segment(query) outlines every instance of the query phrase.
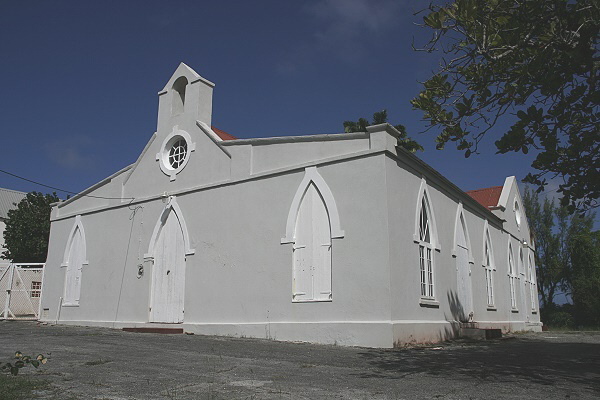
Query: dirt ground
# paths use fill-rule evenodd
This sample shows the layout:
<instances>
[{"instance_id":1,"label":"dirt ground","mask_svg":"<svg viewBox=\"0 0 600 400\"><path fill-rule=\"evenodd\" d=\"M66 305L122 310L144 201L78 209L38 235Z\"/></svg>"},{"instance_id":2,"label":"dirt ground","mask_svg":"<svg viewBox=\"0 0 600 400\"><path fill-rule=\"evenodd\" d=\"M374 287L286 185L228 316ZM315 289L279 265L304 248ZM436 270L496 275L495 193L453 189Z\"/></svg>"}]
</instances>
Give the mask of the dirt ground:
<instances>
[{"instance_id":1,"label":"dirt ground","mask_svg":"<svg viewBox=\"0 0 600 400\"><path fill-rule=\"evenodd\" d=\"M50 381L50 389L36 393L37 397L51 399L328 399L600 399L600 333L559 333L551 332L512 335L499 340L479 342L456 341L432 347L387 350L278 342L266 340L230 338L180 334L174 335L135 333L99 328L41 325L35 322L1 321L0 326L0 361L10 361L17 350L30 355L46 354L49 360L39 371L26 367L19 375Z\"/></svg>"}]
</instances>

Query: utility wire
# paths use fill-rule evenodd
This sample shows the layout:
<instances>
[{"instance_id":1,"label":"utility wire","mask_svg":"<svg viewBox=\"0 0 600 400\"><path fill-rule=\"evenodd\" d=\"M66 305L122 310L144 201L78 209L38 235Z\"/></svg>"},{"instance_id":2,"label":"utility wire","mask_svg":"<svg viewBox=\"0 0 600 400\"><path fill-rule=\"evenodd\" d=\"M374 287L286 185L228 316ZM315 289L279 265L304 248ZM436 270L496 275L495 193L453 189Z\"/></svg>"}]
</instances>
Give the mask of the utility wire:
<instances>
[{"instance_id":1,"label":"utility wire","mask_svg":"<svg viewBox=\"0 0 600 400\"><path fill-rule=\"evenodd\" d=\"M72 191L66 190L48 185L32 180L23 177L4 170L0 169L0 172L28 182L48 188L52 189L69 194L78 195L78 193ZM81 196L100 199L113 200L135 200L131 197L126 198L116 197L108 197L89 195L81 195Z\"/></svg>"}]
</instances>

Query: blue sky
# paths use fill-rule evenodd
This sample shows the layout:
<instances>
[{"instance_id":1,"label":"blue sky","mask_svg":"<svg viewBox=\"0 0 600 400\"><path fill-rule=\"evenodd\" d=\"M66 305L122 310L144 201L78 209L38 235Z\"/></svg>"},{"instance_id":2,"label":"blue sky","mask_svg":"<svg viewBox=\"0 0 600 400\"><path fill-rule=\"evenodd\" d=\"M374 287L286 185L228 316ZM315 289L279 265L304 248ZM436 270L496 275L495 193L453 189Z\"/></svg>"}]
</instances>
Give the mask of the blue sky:
<instances>
[{"instance_id":1,"label":"blue sky","mask_svg":"<svg viewBox=\"0 0 600 400\"><path fill-rule=\"evenodd\" d=\"M451 146L442 151L435 150L435 132L419 134L426 128L420 112L412 110L409 100L420 92L419 81L425 80L437 66L439 55L412 51L411 42L424 43L429 32L415 25L422 17L413 15L420 2L383 0L231 1L0 1L0 74L2 85L0 100L0 128L2 143L0 169L76 193L135 161L156 128L157 95L181 61L215 84L212 124L240 138L343 132L343 121L372 116L373 112L387 108L391 124L402 123L427 150L419 156L464 190L502 185L506 176L515 175L521 180L530 170L531 157L519 154L495 155L494 137L486 138L480 155L466 159ZM50 191L0 173L0 187L26 191Z\"/></svg>"}]
</instances>

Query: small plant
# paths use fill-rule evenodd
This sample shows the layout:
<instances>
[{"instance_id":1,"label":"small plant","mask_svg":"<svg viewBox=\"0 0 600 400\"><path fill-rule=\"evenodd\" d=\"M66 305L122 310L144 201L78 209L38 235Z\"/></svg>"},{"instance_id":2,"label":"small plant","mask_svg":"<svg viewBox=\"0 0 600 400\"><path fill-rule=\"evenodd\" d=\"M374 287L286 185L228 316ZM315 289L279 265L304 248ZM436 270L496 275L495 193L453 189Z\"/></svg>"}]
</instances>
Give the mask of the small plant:
<instances>
[{"instance_id":1,"label":"small plant","mask_svg":"<svg viewBox=\"0 0 600 400\"><path fill-rule=\"evenodd\" d=\"M23 353L18 350L15 354L15 360L17 360L12 363L8 362L2 364L0 368L1 369L15 376L18 374L19 370L29 364L36 368L40 367L40 364L44 364L47 362L47 358L42 354L37 355L37 357L33 358L29 356L23 355Z\"/></svg>"}]
</instances>

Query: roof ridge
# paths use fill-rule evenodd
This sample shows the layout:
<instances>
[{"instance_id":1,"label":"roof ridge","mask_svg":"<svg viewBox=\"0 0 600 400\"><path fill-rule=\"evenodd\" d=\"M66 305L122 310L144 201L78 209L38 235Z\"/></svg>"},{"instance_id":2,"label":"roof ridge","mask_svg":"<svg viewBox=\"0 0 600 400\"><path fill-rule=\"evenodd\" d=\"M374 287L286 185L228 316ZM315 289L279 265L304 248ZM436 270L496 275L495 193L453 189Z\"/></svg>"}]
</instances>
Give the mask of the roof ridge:
<instances>
[{"instance_id":1,"label":"roof ridge","mask_svg":"<svg viewBox=\"0 0 600 400\"><path fill-rule=\"evenodd\" d=\"M29 192L16 191L18 190L3 188L0 187L0 190L16 193L23 194L25 194L25 195Z\"/></svg>"},{"instance_id":2,"label":"roof ridge","mask_svg":"<svg viewBox=\"0 0 600 400\"><path fill-rule=\"evenodd\" d=\"M467 190L466 193L473 192L477 192L486 190L502 188L504 187L500 185L496 186L494 186L486 188L475 189L471 190Z\"/></svg>"}]
</instances>

